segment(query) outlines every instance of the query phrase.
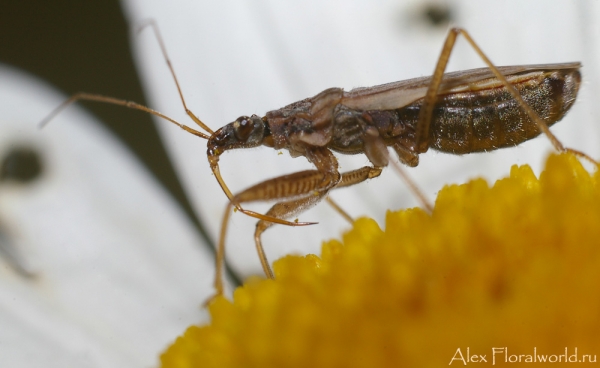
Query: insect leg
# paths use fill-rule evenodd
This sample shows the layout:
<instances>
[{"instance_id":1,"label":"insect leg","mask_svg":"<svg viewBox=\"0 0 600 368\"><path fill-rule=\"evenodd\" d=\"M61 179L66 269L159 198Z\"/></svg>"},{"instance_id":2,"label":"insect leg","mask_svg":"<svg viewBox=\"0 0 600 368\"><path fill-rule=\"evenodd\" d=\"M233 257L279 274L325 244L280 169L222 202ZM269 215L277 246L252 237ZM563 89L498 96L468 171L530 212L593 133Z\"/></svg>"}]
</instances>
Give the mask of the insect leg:
<instances>
[{"instance_id":1,"label":"insect leg","mask_svg":"<svg viewBox=\"0 0 600 368\"><path fill-rule=\"evenodd\" d=\"M365 167L341 174L341 178L336 186L320 190L315 190L306 197L291 201L276 203L266 214L270 216L281 218L288 218L299 214L307 210L318 203L327 195L330 190L351 186L380 175L382 169L377 167ZM261 220L256 224L255 239L256 246L265 274L270 278L275 278L264 252L261 240L261 236L264 231L273 225L273 223Z\"/></svg>"},{"instance_id":2,"label":"insect leg","mask_svg":"<svg viewBox=\"0 0 600 368\"><path fill-rule=\"evenodd\" d=\"M221 175L220 170L218 164L219 156L209 154L208 157L211 169L218 183L229 200L233 206L235 206L236 210L251 217L259 219L273 222L289 226L304 226L308 225L317 224L314 222L291 222L284 220L271 217L249 210L242 208L240 204L236 198L229 189Z\"/></svg>"},{"instance_id":3,"label":"insect leg","mask_svg":"<svg viewBox=\"0 0 600 368\"><path fill-rule=\"evenodd\" d=\"M528 116L548 138L557 152L570 152L591 162L596 165L599 164L585 153L569 148L565 148L562 144L551 132L546 124L538 115L523 99L518 91L510 84L478 46L466 30L459 28L451 28L446 39L433 74L420 111L419 120L417 124L417 150L420 154L426 152L429 146L429 139L430 135L429 131L433 110L442 81L444 73L452 50L459 34L463 36L496 77L519 104L522 109Z\"/></svg>"},{"instance_id":4,"label":"insect leg","mask_svg":"<svg viewBox=\"0 0 600 368\"><path fill-rule=\"evenodd\" d=\"M287 218L299 215L301 213L311 208L327 196L329 189L320 192L316 192L304 198L296 200L276 203L267 213L268 216L283 218ZM261 220L257 223L254 236L256 248L264 271L267 277L273 279L274 275L267 258L262 244L261 237L262 233L273 225L273 223L267 221Z\"/></svg>"},{"instance_id":5,"label":"insect leg","mask_svg":"<svg viewBox=\"0 0 600 368\"><path fill-rule=\"evenodd\" d=\"M381 174L383 168L366 166L349 172L342 173L341 179L338 185L333 189L337 189L354 185L369 179L377 177ZM346 213L341 207L328 196L325 199L329 205L333 207L336 212L337 212L349 222L352 224L354 222L353 218Z\"/></svg>"},{"instance_id":6,"label":"insect leg","mask_svg":"<svg viewBox=\"0 0 600 368\"><path fill-rule=\"evenodd\" d=\"M289 223L282 219L304 211L321 200L328 192L332 188L339 184L342 178L337 170L338 166L337 159L327 148L307 146L305 154L308 160L316 166L317 170L308 170L278 177L261 182L231 197L228 203L223 217L217 250L215 284L216 294L220 296L223 292L222 273L225 250L225 241L230 213L233 205L237 208L242 203L257 201L280 200L285 200L273 206L266 215L261 215L264 219L260 220L256 227L259 235L255 234L257 251L267 277L273 278L273 274L265 255L259 238L262 231L275 223ZM259 225L265 228L259 231Z\"/></svg>"},{"instance_id":7,"label":"insect leg","mask_svg":"<svg viewBox=\"0 0 600 368\"><path fill-rule=\"evenodd\" d=\"M343 209L329 196L328 195L325 199L326 203L330 205L335 211L347 221L351 224L355 223L354 222L354 219Z\"/></svg>"},{"instance_id":8,"label":"insect leg","mask_svg":"<svg viewBox=\"0 0 600 368\"><path fill-rule=\"evenodd\" d=\"M414 167L418 166L419 160L418 152L416 154L413 150L407 149L405 145L399 142L392 144L392 147L397 154L400 161L405 165L410 167Z\"/></svg>"},{"instance_id":9,"label":"insect leg","mask_svg":"<svg viewBox=\"0 0 600 368\"><path fill-rule=\"evenodd\" d=\"M379 167L366 166L352 171L346 172L341 174L341 178L340 182L336 185L335 189L338 189L351 186L362 182L368 179L374 178L379 176L383 168Z\"/></svg>"},{"instance_id":10,"label":"insect leg","mask_svg":"<svg viewBox=\"0 0 600 368\"><path fill-rule=\"evenodd\" d=\"M337 172L332 175L318 170L308 170L267 180L257 184L237 194L227 204L223 218L217 251L216 264L215 287L217 295L221 295L223 291L222 277L225 249L225 241L229 217L234 203L238 204L256 201L264 201L282 199L294 199L290 201L277 204L258 222L264 224L268 224L265 228L271 226L274 222L269 219L280 220L294 215L293 211L299 209L300 206L314 205L328 193L326 192L340 180ZM268 277L273 278L273 274L269 266L259 240L257 244L257 250L265 273ZM302 207L303 211L309 207ZM304 205L303 200L307 201Z\"/></svg>"},{"instance_id":11,"label":"insect leg","mask_svg":"<svg viewBox=\"0 0 600 368\"><path fill-rule=\"evenodd\" d=\"M304 171L268 180L251 187L235 196L240 202L264 200L265 193L285 192L292 187L305 187L301 194L295 193L298 199L275 204L266 214L272 217L290 217L305 211L316 204L326 196L329 190L351 186L380 175L382 168L366 166L340 175L337 185L332 187L326 186L319 188L315 181L325 182L329 181L326 173L315 170ZM222 272L224 264L225 250L225 241L230 214L233 205L230 200L227 205L223 218L217 251L216 262L215 287L217 297L223 294L223 287ZM257 224L255 235L255 242L261 263L266 276L270 278L274 276L264 251L260 237L265 230L274 224L270 221L261 220ZM294 196L288 193L287 198ZM266 199L277 199L272 196ZM273 185L272 189L266 190ZM282 195L282 199L287 197Z\"/></svg>"},{"instance_id":12,"label":"insect leg","mask_svg":"<svg viewBox=\"0 0 600 368\"><path fill-rule=\"evenodd\" d=\"M401 177L410 190L418 199L421 203L422 207L430 213L433 213L433 206L419 187L412 179L401 165L400 165L394 160L387 160ZM418 153L406 148L406 145L399 142L397 142L392 145L401 163L410 167L416 167L419 162L419 158ZM382 153L390 155L387 148Z\"/></svg>"},{"instance_id":13,"label":"insect leg","mask_svg":"<svg viewBox=\"0 0 600 368\"><path fill-rule=\"evenodd\" d=\"M392 166L398 173L412 192L413 192L426 210L431 214L434 208L418 186L395 160L389 160L389 152L382 139L378 134L372 134L377 130L370 127L365 130L364 138L365 146L365 152L371 162L382 162L378 165L388 166L386 165L391 162ZM392 145L396 151L400 160L405 164L413 167L418 164L418 153L407 150L398 142Z\"/></svg>"}]
</instances>

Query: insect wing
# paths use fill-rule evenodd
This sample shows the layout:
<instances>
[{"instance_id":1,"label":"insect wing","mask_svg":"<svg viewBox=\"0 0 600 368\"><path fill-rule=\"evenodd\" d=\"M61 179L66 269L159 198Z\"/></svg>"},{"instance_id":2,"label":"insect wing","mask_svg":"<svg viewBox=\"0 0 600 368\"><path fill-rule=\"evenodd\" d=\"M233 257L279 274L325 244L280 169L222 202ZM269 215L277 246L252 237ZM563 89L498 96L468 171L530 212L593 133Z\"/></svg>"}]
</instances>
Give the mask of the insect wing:
<instances>
[{"instance_id":1,"label":"insect wing","mask_svg":"<svg viewBox=\"0 0 600 368\"><path fill-rule=\"evenodd\" d=\"M360 110L389 110L401 108L419 99L424 97L432 77L428 76L389 83L371 87L356 88L346 93L342 103L348 107ZM491 70L487 68L482 68L446 73L440 88L440 94L452 93L478 89L500 87L501 83L497 80ZM499 71L510 81L520 77L524 73L543 73L554 70L579 69L582 65L576 61L571 63L553 64L523 65L498 67Z\"/></svg>"}]
</instances>

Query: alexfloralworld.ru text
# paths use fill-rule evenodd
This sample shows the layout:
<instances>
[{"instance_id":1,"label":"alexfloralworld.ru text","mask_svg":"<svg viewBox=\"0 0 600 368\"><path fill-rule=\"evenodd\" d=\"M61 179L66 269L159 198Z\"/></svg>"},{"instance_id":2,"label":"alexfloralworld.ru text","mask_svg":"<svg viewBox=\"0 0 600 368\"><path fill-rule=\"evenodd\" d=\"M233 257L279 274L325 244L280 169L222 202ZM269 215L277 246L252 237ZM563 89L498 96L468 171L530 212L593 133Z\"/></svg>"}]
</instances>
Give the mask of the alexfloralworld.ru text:
<instances>
[{"instance_id":1,"label":"alexfloralworld.ru text","mask_svg":"<svg viewBox=\"0 0 600 368\"><path fill-rule=\"evenodd\" d=\"M472 363L487 363L493 365L497 363L596 363L596 354L580 354L577 347L569 349L568 347L564 347L564 352L557 354L550 354L543 352L539 352L535 346L530 354L512 354L507 347L492 347L491 350L484 354L481 352L471 351L470 347L460 348L459 346L450 360L449 365L458 364L466 365Z\"/></svg>"}]
</instances>

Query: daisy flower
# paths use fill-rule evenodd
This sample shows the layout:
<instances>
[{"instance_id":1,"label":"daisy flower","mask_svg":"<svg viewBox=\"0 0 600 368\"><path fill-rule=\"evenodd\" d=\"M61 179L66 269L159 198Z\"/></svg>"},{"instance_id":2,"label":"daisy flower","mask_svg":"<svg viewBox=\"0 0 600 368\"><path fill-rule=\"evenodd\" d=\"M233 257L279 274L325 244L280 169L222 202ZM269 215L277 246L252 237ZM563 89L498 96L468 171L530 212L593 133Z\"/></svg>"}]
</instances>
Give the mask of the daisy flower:
<instances>
[{"instance_id":1,"label":"daisy flower","mask_svg":"<svg viewBox=\"0 0 600 368\"><path fill-rule=\"evenodd\" d=\"M341 239L324 243L321 256L286 256L275 263L276 280L252 279L235 291L233 302L220 297L211 306L211 324L191 327L161 356L163 368L207 367L374 367L465 365L470 362L540 362L593 362L597 361L600 298L596 292L600 275L600 253L597 240L600 236L600 174L589 174L573 155L550 156L544 171L537 179L529 166L513 166L509 177L499 180L490 188L482 178L460 185L449 185L440 190L431 216L418 208L387 213L384 229L371 219L361 217Z\"/></svg>"},{"instance_id":2,"label":"daisy flower","mask_svg":"<svg viewBox=\"0 0 600 368\"><path fill-rule=\"evenodd\" d=\"M130 155L78 107L72 107L40 133L34 125L66 97L14 69L1 68L0 87L2 154L21 144L39 148L45 165L39 181L26 187L5 183L0 188L0 232L7 238L37 277L23 279L2 260L0 298L0 342L0 361L26 367L46 366L145 367L154 365L160 352L188 326L207 322L206 313L198 306L212 293L213 259L187 220L167 196ZM248 3L237 1L150 1L126 0L121 3L133 29L150 18L157 20L190 108L215 129L242 115L265 112L313 95L333 85L348 89L432 74L447 27L431 28L419 20L424 6L423 1L379 2L306 1L295 3L271 1ZM453 23L468 29L497 65L582 61L584 82L574 109L553 130L565 144L600 158L595 106L598 54L592 37L599 29L586 15L597 13L597 3L565 1L552 8L541 2L449 1ZM506 174L513 163L530 163L537 173L550 149L547 140L540 138L513 149L462 157L432 153L422 156L419 167L409 172L431 198L446 183L461 183L472 177L485 176L490 183ZM226 199L210 173L205 156L205 142L159 121L159 125L187 191L212 238L216 240ZM385 228L386 210L413 207L418 203L391 170L385 170L380 179L332 195L352 216L369 215L376 221L360 220L368 229ZM339 237L348 226L329 207L322 205L302 215L300 219L321 222L309 228L274 227L265 234L264 242L270 260L294 253L319 255L322 240ZM151 106L183 122L188 122L152 32L131 35L133 50ZM234 192L267 178L307 168L307 162L263 149L227 153L222 159L223 175ZM242 278L262 273L252 242L254 220L234 214L228 237L228 261ZM463 43L452 54L450 70L483 66ZM230 309L247 296L237 291L234 305L222 298L210 308L217 323L216 309ZM368 161L362 156L341 159L343 171L362 166ZM261 212L268 207L259 205L253 208ZM293 257L289 262L307 263ZM307 262L321 263L311 256Z\"/></svg>"}]
</instances>

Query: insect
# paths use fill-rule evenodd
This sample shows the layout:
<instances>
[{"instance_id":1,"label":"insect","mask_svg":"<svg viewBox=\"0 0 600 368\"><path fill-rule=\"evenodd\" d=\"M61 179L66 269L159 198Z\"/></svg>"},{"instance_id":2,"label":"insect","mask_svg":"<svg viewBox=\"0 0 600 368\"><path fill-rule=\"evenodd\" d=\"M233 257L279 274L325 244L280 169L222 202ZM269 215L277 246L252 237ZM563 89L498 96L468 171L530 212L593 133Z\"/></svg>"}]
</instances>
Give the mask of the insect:
<instances>
[{"instance_id":1,"label":"insect","mask_svg":"<svg viewBox=\"0 0 600 368\"><path fill-rule=\"evenodd\" d=\"M233 208L258 220L254 236L255 244L266 277L275 278L260 241L262 234L275 223L291 226L306 226L314 223L287 221L323 200L334 189L351 186L380 175L382 169L395 161L389 157L388 146L395 151L400 162L413 167L418 165L419 155L430 149L456 154L493 150L516 145L544 133L558 151L569 151L593 161L583 153L563 147L547 127L560 120L574 103L580 84L580 63L495 67L483 53L465 30L456 27L450 30L432 76L345 91L340 88L330 88L314 96L266 113L263 117L256 115L242 116L214 132L188 109L174 71L155 23L149 22L156 36L175 83L186 113L201 129L190 128L159 112L133 102L94 94L80 93L72 96L41 122L46 123L65 107L78 100L89 100L125 106L158 116L207 141L207 157L214 176L229 200L223 217L216 259L215 291L218 296L223 293L222 275L228 220ZM279 150L286 149L292 157L304 156L316 168L265 180L234 195L220 174L219 163L221 155L227 150L265 146ZM444 74L449 57L458 35L462 35L489 67ZM344 154L365 154L371 165L340 173L337 160L332 151ZM245 209L242 205L254 201L276 201L274 205L264 214Z\"/></svg>"}]
</instances>

